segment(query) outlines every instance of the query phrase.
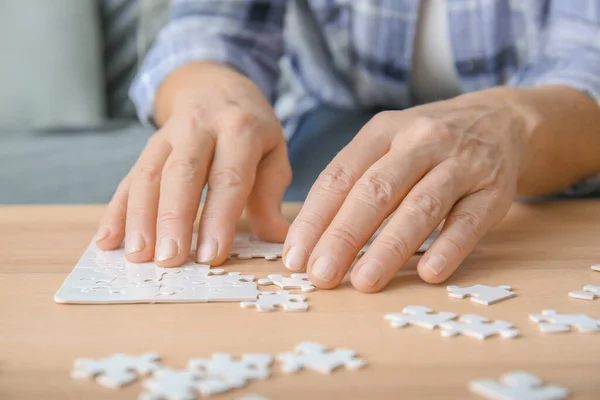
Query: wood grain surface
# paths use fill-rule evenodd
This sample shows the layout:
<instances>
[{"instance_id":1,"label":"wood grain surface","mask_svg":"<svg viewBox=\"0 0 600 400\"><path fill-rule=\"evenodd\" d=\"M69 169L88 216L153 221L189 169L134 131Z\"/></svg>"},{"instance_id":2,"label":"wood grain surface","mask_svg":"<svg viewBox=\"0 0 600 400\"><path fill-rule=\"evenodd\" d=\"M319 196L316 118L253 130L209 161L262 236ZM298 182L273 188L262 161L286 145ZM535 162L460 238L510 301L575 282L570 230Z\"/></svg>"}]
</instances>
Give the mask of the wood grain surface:
<instances>
[{"instance_id":1,"label":"wood grain surface","mask_svg":"<svg viewBox=\"0 0 600 400\"><path fill-rule=\"evenodd\" d=\"M600 334L543 334L527 315L546 309L587 314L600 320L600 299L593 302L571 299L566 294L587 284L600 284L600 273L591 271L590 266L600 262L600 201L575 201L538 204L515 204L506 219L484 238L448 284L465 286L477 283L514 286L517 297L488 307L448 297L444 285L424 284L415 273L415 256L385 291L370 295L356 292L347 281L336 290L308 293L309 313L259 313L251 309L241 309L238 303L135 305L61 305L53 303L53 295L88 245L103 210L103 206L59 207L0 207L0 399L135 399L142 390L139 382L120 390L105 389L90 381L75 381L68 376L73 360L78 357L104 357L116 352L138 353L158 352L167 366L183 367L191 357L207 357L214 352L266 352L274 354L290 350L299 342L309 340L357 350L369 366L359 371L339 370L328 376L309 371L284 376L274 364L272 379L252 382L243 390L214 397L227 400L248 393L258 393L273 399L478 399L466 389L470 379L497 378L510 370L525 370L573 391L572 399L600 399ZM382 318L385 313L398 311L410 304L427 306L436 310L479 314L513 322L523 336L513 341L494 338L482 341L466 337L442 338L440 332L414 327L393 330ZM225 269L260 276L285 270L280 261L228 261ZM300 206L292 203L284 209L291 220Z\"/></svg>"}]
</instances>

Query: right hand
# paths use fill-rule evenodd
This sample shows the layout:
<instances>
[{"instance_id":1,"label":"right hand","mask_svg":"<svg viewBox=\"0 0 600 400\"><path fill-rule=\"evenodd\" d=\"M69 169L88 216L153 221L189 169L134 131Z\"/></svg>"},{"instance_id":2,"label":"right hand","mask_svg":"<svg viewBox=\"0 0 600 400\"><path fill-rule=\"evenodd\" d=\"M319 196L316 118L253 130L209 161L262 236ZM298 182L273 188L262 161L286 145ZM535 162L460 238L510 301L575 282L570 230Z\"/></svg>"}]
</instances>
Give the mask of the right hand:
<instances>
[{"instance_id":1,"label":"right hand","mask_svg":"<svg viewBox=\"0 0 600 400\"><path fill-rule=\"evenodd\" d=\"M226 66L207 63L197 63L182 67L168 77L159 90L156 102L157 121L161 129L152 136L135 164L119 186L104 214L96 239L97 247L103 250L117 249L125 239L126 258L132 262L147 262L153 259L162 267L180 266L188 260L194 222L198 212L203 188L208 182L208 191L199 226L197 261L217 266L227 260L236 229L236 224L245 208L248 222L253 232L263 240L283 242L289 225L281 214L281 205L284 193L291 181L291 173L285 141L280 124L258 87L242 75Z\"/></svg>"}]
</instances>

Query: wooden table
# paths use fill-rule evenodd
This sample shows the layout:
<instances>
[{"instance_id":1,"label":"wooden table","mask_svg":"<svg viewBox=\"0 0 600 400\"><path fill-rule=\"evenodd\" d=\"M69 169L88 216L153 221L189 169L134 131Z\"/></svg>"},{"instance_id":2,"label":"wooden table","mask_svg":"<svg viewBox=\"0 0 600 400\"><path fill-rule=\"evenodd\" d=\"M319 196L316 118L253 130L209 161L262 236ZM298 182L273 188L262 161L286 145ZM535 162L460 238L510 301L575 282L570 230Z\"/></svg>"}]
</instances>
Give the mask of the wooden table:
<instances>
[{"instance_id":1,"label":"wooden table","mask_svg":"<svg viewBox=\"0 0 600 400\"><path fill-rule=\"evenodd\" d=\"M469 379L497 377L510 370L524 370L572 390L574 399L600 399L600 334L542 334L527 316L545 309L586 313L600 320L600 300L592 302L569 299L566 294L587 284L600 284L600 273L590 271L591 264L600 263L600 201L575 201L533 205L515 205L505 220L487 236L449 282L461 286L473 284L512 284L519 296L489 307L449 298L443 285L428 285L419 280L414 270L415 256L386 291L373 295L357 293L347 282L335 290L309 293L310 312L296 314L279 312L260 314L253 310L241 309L237 303L90 306L54 304L53 295L91 240L103 207L0 207L0 399L135 399L142 389L139 382L121 390L105 389L92 382L71 380L68 373L76 357L102 357L117 352L158 352L168 366L183 367L189 358L209 356L212 352L268 352L274 354L292 349L298 342L310 340L357 350L369 365L361 371L337 370L330 377L309 371L287 377L274 366L271 380L251 382L245 390L216 397L233 398L244 393L259 393L274 399L375 399L477 399L466 390ZM522 337L513 341L494 338L482 341L466 337L442 338L439 332L413 327L392 330L383 319L384 313L398 311L414 303L438 310L481 314L490 318L511 321L520 329ZM253 260L226 263L227 270L258 275L283 271L282 263ZM291 218L299 207L288 204L286 212Z\"/></svg>"}]
</instances>

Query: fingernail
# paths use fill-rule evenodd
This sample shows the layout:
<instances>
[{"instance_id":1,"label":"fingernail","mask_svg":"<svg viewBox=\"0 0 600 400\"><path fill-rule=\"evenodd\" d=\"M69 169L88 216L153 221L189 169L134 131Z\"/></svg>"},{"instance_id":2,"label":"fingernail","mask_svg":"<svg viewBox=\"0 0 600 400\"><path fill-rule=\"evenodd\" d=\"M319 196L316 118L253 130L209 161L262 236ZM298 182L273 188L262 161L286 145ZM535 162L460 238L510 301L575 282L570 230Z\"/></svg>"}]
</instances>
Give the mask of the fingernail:
<instances>
[{"instance_id":1,"label":"fingernail","mask_svg":"<svg viewBox=\"0 0 600 400\"><path fill-rule=\"evenodd\" d=\"M174 257L178 254L178 247L177 243L174 239L169 237L161 238L159 245L157 249L156 258L157 261L165 261L170 259Z\"/></svg>"},{"instance_id":2,"label":"fingernail","mask_svg":"<svg viewBox=\"0 0 600 400\"><path fill-rule=\"evenodd\" d=\"M215 259L218 253L218 243L216 239L211 237L203 241L200 246L197 253L197 261L201 263L207 263Z\"/></svg>"},{"instance_id":3,"label":"fingernail","mask_svg":"<svg viewBox=\"0 0 600 400\"><path fill-rule=\"evenodd\" d=\"M432 255L434 256L429 257L426 262L425 265L430 271L436 275L438 275L442 272L445 267L446 263L445 259L443 257L436 255Z\"/></svg>"},{"instance_id":4,"label":"fingernail","mask_svg":"<svg viewBox=\"0 0 600 400\"><path fill-rule=\"evenodd\" d=\"M308 254L305 250L297 246L292 246L288 251L285 258L284 263L287 269L294 271L301 271L306 265Z\"/></svg>"},{"instance_id":5,"label":"fingernail","mask_svg":"<svg viewBox=\"0 0 600 400\"><path fill-rule=\"evenodd\" d=\"M111 231L110 230L108 227L101 227L96 234L94 239L95 241L96 242L101 241L105 239L109 236L110 236Z\"/></svg>"},{"instance_id":6,"label":"fingernail","mask_svg":"<svg viewBox=\"0 0 600 400\"><path fill-rule=\"evenodd\" d=\"M130 254L142 251L145 247L145 241L141 234L134 234L130 236L129 236L126 241L126 254Z\"/></svg>"},{"instance_id":7,"label":"fingernail","mask_svg":"<svg viewBox=\"0 0 600 400\"><path fill-rule=\"evenodd\" d=\"M378 282L382 275L382 269L379 264L375 263L369 263L362 265L359 269L357 273L358 277L365 281L368 285L373 286Z\"/></svg>"},{"instance_id":8,"label":"fingernail","mask_svg":"<svg viewBox=\"0 0 600 400\"><path fill-rule=\"evenodd\" d=\"M321 280L325 282L330 282L334 277L336 273L335 265L333 261L330 257L326 256L321 256L313 265L312 270L312 274Z\"/></svg>"}]
</instances>

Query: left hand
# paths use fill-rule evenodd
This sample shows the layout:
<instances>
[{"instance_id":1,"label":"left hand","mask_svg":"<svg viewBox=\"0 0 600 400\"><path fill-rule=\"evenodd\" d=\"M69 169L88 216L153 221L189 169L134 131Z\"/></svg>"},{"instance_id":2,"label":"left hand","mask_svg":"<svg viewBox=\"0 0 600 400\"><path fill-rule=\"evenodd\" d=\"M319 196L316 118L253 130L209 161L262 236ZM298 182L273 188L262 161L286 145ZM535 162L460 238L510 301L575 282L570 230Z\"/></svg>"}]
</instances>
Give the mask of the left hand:
<instances>
[{"instance_id":1,"label":"left hand","mask_svg":"<svg viewBox=\"0 0 600 400\"><path fill-rule=\"evenodd\" d=\"M388 216L394 214L365 254L357 263L351 274L352 285L362 292L376 292L384 288L438 225L445 219L442 232L418 263L418 272L422 279L431 283L443 282L452 274L486 232L506 215L515 196L531 127L522 111L499 95L502 89L492 89L402 111L387 111L376 115L332 161L315 182L301 211L290 228L284 247L284 262L289 269L296 271L307 269L311 281L320 288L334 288L340 283L360 250Z\"/></svg>"}]
</instances>

